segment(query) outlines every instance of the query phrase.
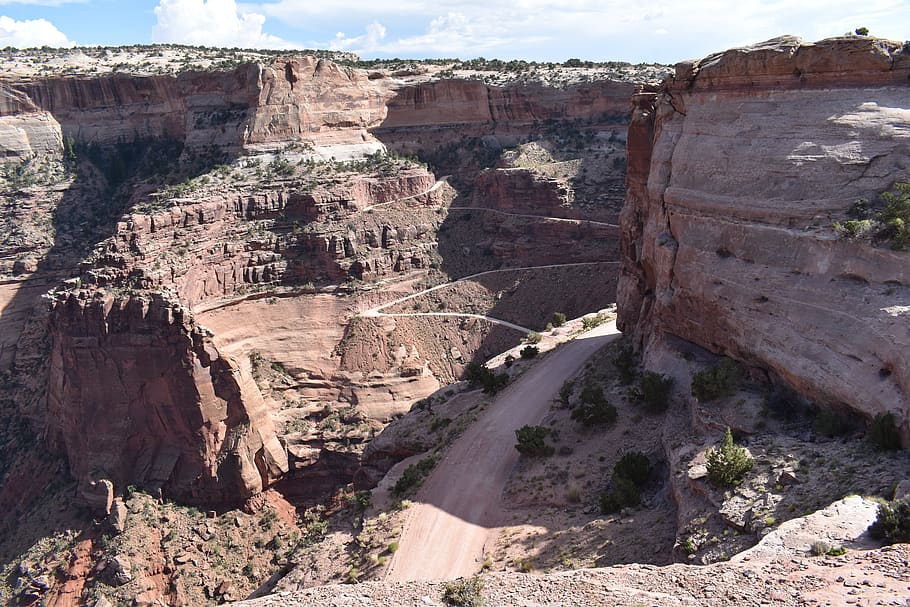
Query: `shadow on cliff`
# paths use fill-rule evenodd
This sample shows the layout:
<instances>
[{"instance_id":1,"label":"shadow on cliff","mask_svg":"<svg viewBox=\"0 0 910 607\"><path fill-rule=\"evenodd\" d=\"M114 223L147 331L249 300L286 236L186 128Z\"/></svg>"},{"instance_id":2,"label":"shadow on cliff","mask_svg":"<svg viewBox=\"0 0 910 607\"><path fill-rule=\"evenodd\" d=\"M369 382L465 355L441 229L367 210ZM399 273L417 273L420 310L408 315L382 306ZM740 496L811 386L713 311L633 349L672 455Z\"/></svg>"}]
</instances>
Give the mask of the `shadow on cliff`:
<instances>
[{"instance_id":1,"label":"shadow on cliff","mask_svg":"<svg viewBox=\"0 0 910 607\"><path fill-rule=\"evenodd\" d=\"M30 267L21 267L20 272L28 274L13 297L1 311L23 310L25 319L17 328L18 338L11 367L4 372L1 396L12 405L0 411L6 427L25 428L35 435L34 444L21 444L18 449L5 444L2 455L9 465L0 466L0 487L17 487L17 472L35 462L41 463L25 486L28 490L15 497L15 508L5 508L0 528L13 528L60 476L68 474L65 456L45 433L45 397L49 379L48 362L52 345L48 304L41 302L40 295L54 288L70 288L93 283L110 288L142 288L142 278L130 272L124 261L102 243L116 234L118 222L137 204L146 204L151 193L207 172L212 166L230 160L227 155L209 149L198 153L185 153L182 142L170 140L124 142L106 147L68 143L66 165L72 180L44 220L53 239L52 247ZM58 529L51 525L46 528L18 524L15 534L15 546L28 546ZM48 467L58 470L53 474L40 473ZM39 457L33 452L46 441Z\"/></svg>"}]
</instances>

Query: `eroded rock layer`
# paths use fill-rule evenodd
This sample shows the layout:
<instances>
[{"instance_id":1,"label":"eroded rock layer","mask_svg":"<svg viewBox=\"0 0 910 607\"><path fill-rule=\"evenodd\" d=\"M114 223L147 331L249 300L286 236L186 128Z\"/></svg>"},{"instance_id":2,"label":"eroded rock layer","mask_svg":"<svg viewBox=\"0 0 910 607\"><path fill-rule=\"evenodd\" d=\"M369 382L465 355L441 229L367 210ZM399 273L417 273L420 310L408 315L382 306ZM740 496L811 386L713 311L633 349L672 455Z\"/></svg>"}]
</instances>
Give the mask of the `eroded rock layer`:
<instances>
[{"instance_id":1,"label":"eroded rock layer","mask_svg":"<svg viewBox=\"0 0 910 607\"><path fill-rule=\"evenodd\" d=\"M623 270L619 285L620 326L653 355L671 335L766 370L817 402L848 407L870 416L891 411L907 433L910 416L910 360L905 354L910 342L906 314L910 288L908 253L840 236L832 227L858 199L874 200L897 182L910 177L910 49L899 43L864 37L837 38L809 44L788 36L752 47L732 50L692 63L681 63L657 93L638 94L629 134L627 203L621 216Z\"/></svg>"}]
</instances>

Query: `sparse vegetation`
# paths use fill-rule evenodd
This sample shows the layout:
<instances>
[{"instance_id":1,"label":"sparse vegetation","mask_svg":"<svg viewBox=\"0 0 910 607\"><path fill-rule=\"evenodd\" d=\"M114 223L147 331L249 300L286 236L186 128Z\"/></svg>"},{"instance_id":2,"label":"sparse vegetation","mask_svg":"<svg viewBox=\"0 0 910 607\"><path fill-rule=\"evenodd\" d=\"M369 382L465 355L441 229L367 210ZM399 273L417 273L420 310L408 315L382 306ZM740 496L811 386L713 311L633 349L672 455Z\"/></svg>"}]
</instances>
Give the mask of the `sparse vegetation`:
<instances>
[{"instance_id":1,"label":"sparse vegetation","mask_svg":"<svg viewBox=\"0 0 910 607\"><path fill-rule=\"evenodd\" d=\"M647 410L653 413L658 413L666 411L669 406L669 399L670 393L673 383L673 378L651 371L647 371L642 376L640 383L640 388L643 401Z\"/></svg>"},{"instance_id":2,"label":"sparse vegetation","mask_svg":"<svg viewBox=\"0 0 910 607\"><path fill-rule=\"evenodd\" d=\"M537 332L528 333L525 339L528 344L539 344L542 339L542 335Z\"/></svg>"},{"instance_id":3,"label":"sparse vegetation","mask_svg":"<svg viewBox=\"0 0 910 607\"><path fill-rule=\"evenodd\" d=\"M484 604L482 596L482 592L484 584L482 579L478 576L474 576L470 578L462 578L449 582L445 582L442 599L445 604L451 607L483 607Z\"/></svg>"},{"instance_id":4,"label":"sparse vegetation","mask_svg":"<svg viewBox=\"0 0 910 607\"><path fill-rule=\"evenodd\" d=\"M550 429L540 426L525 425L515 431L517 442L515 447L521 454L533 457L547 457L553 455L555 451L554 448L546 443L546 438L550 433Z\"/></svg>"},{"instance_id":5,"label":"sparse vegetation","mask_svg":"<svg viewBox=\"0 0 910 607\"><path fill-rule=\"evenodd\" d=\"M878 449L882 451L895 451L901 448L900 434L897 428L893 414L889 412L884 414L879 414L874 417L872 421L867 435L870 442Z\"/></svg>"},{"instance_id":6,"label":"sparse vegetation","mask_svg":"<svg viewBox=\"0 0 910 607\"><path fill-rule=\"evenodd\" d=\"M691 393L702 402L708 402L723 397L732 395L739 386L741 375L738 365L732 359L726 358L718 364L708 369L697 372L693 375L691 383Z\"/></svg>"},{"instance_id":7,"label":"sparse vegetation","mask_svg":"<svg viewBox=\"0 0 910 607\"><path fill-rule=\"evenodd\" d=\"M588 331L597 327L606 322L607 318L604 313L599 313L590 316L586 316L582 318L582 324L583 330Z\"/></svg>"},{"instance_id":8,"label":"sparse vegetation","mask_svg":"<svg viewBox=\"0 0 910 607\"><path fill-rule=\"evenodd\" d=\"M418 463L409 465L404 471L393 487L391 492L393 496L400 499L414 492L423 482L426 476L430 473L437 462L439 456L431 455L420 460Z\"/></svg>"},{"instance_id":9,"label":"sparse vegetation","mask_svg":"<svg viewBox=\"0 0 910 607\"><path fill-rule=\"evenodd\" d=\"M465 373L465 379L469 381L473 387L482 387L484 393L491 394L495 394L507 385L509 380L508 374L504 373L496 374L484 365L472 362L467 367Z\"/></svg>"},{"instance_id":10,"label":"sparse vegetation","mask_svg":"<svg viewBox=\"0 0 910 607\"><path fill-rule=\"evenodd\" d=\"M910 542L910 497L888 503L880 504L876 520L869 528L870 535L874 538L889 544Z\"/></svg>"},{"instance_id":11,"label":"sparse vegetation","mask_svg":"<svg viewBox=\"0 0 910 607\"><path fill-rule=\"evenodd\" d=\"M567 319L565 314L561 312L554 312L550 323L555 327L559 327L565 324Z\"/></svg>"},{"instance_id":12,"label":"sparse vegetation","mask_svg":"<svg viewBox=\"0 0 910 607\"><path fill-rule=\"evenodd\" d=\"M840 556L846 553L846 549L842 546L836 545L823 540L818 540L813 542L810 548L811 553L815 556Z\"/></svg>"},{"instance_id":13,"label":"sparse vegetation","mask_svg":"<svg viewBox=\"0 0 910 607\"><path fill-rule=\"evenodd\" d=\"M536 357L539 353L539 348L535 346L528 345L523 348L520 352L521 358L526 359L530 359Z\"/></svg>"},{"instance_id":14,"label":"sparse vegetation","mask_svg":"<svg viewBox=\"0 0 910 607\"><path fill-rule=\"evenodd\" d=\"M630 452L623 455L614 466L613 471L610 490L601 494L599 502L602 513L607 514L617 512L624 508L637 507L641 501L640 489L646 485L652 473L652 466L649 459L645 454L638 452Z\"/></svg>"},{"instance_id":15,"label":"sparse vegetation","mask_svg":"<svg viewBox=\"0 0 910 607\"><path fill-rule=\"evenodd\" d=\"M589 426L611 424L615 422L618 416L616 408L608 402L600 386L589 384L583 388L580 399L581 403L572 410L571 415L572 419Z\"/></svg>"},{"instance_id":16,"label":"sparse vegetation","mask_svg":"<svg viewBox=\"0 0 910 607\"><path fill-rule=\"evenodd\" d=\"M752 469L754 462L753 458L744 447L735 445L731 429L727 427L724 438L720 447L709 449L706 455L707 462L708 480L717 487L730 487L736 485L748 471Z\"/></svg>"},{"instance_id":17,"label":"sparse vegetation","mask_svg":"<svg viewBox=\"0 0 910 607\"><path fill-rule=\"evenodd\" d=\"M631 343L624 339L613 362L619 374L620 383L628 385L633 383L637 374L638 361Z\"/></svg>"}]
</instances>

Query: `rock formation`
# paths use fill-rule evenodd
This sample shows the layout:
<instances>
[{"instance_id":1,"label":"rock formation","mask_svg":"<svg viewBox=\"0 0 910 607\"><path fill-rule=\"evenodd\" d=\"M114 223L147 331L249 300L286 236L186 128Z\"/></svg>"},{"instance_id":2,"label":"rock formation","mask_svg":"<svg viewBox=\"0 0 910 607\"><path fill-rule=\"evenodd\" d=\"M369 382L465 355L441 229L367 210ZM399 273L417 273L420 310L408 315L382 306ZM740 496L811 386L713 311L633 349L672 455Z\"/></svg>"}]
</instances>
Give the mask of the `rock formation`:
<instances>
[{"instance_id":1,"label":"rock formation","mask_svg":"<svg viewBox=\"0 0 910 607\"><path fill-rule=\"evenodd\" d=\"M67 455L73 474L86 486L81 491L88 502L95 491L88 486L101 483L121 489L129 484L163 488L171 495L197 502L229 502L258 493L288 469L287 456L278 439L253 379L232 360L221 355L204 329L195 324L183 306L157 295L116 297L109 294L81 291L62 296L55 302L51 328L52 341L47 429L49 445ZM110 510L110 495L104 509Z\"/></svg>"},{"instance_id":2,"label":"rock formation","mask_svg":"<svg viewBox=\"0 0 910 607\"><path fill-rule=\"evenodd\" d=\"M906 437L910 427L910 364L905 302L910 294L907 253L840 236L831 228L861 198L872 200L910 174L907 158L910 147L910 47L869 37L837 38L810 44L786 37L676 65L676 73L656 91L637 94L629 138L627 202L622 214L622 274L619 287L619 324L656 362L672 336L762 369L820 404L851 408L869 417L886 412L894 413Z\"/></svg>"}]
</instances>

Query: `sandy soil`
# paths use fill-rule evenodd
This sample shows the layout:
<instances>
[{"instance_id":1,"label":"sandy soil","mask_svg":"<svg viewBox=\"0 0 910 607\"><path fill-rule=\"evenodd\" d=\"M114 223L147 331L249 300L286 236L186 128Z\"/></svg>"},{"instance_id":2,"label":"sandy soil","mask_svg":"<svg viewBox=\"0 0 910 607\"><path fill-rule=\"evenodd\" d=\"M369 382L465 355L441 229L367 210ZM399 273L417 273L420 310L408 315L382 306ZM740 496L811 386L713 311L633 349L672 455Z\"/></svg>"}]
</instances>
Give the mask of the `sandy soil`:
<instances>
[{"instance_id":1,"label":"sandy soil","mask_svg":"<svg viewBox=\"0 0 910 607\"><path fill-rule=\"evenodd\" d=\"M386 576L388 580L444 579L473 574L479 570L484 559L484 549L494 529L502 523L501 494L519 457L514 447L514 431L523 425L536 423L546 414L562 380L571 376L598 349L619 335L614 323L607 323L589 331L548 356L502 393L493 405L452 447L424 484L408 514L404 530Z\"/></svg>"}]
</instances>

